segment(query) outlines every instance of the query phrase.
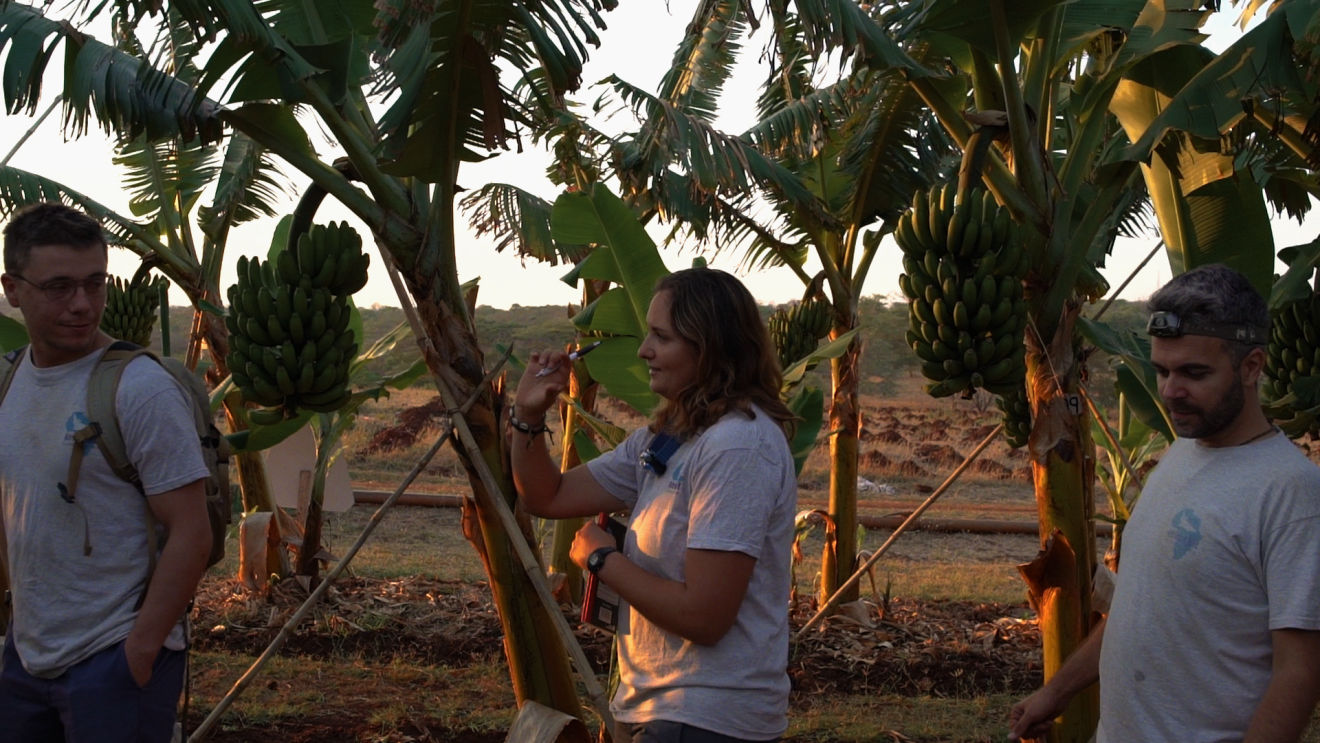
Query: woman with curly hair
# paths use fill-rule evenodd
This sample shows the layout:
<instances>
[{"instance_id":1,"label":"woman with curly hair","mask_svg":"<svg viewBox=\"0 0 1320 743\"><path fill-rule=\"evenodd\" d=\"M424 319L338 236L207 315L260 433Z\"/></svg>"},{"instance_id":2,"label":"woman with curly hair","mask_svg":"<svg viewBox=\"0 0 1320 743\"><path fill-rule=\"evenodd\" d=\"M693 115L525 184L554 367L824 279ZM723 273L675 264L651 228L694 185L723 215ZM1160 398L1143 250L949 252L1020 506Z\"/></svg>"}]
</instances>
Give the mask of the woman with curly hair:
<instances>
[{"instance_id":1,"label":"woman with curly hair","mask_svg":"<svg viewBox=\"0 0 1320 743\"><path fill-rule=\"evenodd\" d=\"M513 430L512 460L515 482L528 512L553 519L629 510L632 515L622 551L607 531L590 522L577 533L571 558L624 599L618 625L620 686L611 704L618 743L776 741L786 731L789 682L787 674L789 569L796 500L796 475L787 440L794 416L779 399L782 372L753 297L739 281L723 271L694 267L662 278L647 313L648 332L637 353L648 365L651 389L664 400L649 425L632 433L619 447L588 463L560 474L542 436L544 415L568 383L569 361L561 350L534 354L518 388L510 422Z\"/></svg>"}]
</instances>

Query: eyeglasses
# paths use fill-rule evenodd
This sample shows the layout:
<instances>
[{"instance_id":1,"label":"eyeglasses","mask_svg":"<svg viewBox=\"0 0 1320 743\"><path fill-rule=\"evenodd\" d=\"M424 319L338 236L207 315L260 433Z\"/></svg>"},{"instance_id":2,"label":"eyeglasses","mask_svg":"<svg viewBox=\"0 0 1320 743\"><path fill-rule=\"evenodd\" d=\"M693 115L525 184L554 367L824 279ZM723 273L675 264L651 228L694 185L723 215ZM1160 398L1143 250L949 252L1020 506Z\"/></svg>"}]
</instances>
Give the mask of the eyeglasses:
<instances>
[{"instance_id":1,"label":"eyeglasses","mask_svg":"<svg viewBox=\"0 0 1320 743\"><path fill-rule=\"evenodd\" d=\"M99 273L82 280L77 280L60 278L38 284L27 279L21 275L10 273L8 275L32 286L42 292L46 299L53 303L65 302L73 298L80 287L88 297L99 296L105 292L111 276L105 273Z\"/></svg>"}]
</instances>

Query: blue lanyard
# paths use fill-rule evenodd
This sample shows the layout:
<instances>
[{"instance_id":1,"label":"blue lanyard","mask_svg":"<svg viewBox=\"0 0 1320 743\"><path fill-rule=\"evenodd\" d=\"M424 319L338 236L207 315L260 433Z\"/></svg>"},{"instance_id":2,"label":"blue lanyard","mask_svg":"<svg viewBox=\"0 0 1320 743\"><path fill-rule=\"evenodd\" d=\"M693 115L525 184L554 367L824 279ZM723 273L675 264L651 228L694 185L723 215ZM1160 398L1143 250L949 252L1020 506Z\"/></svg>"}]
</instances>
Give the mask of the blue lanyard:
<instances>
[{"instance_id":1,"label":"blue lanyard","mask_svg":"<svg viewBox=\"0 0 1320 743\"><path fill-rule=\"evenodd\" d=\"M664 433L659 433L654 436L647 448L639 457L640 464L657 476L663 476L667 470L667 462L681 446L681 440Z\"/></svg>"}]
</instances>

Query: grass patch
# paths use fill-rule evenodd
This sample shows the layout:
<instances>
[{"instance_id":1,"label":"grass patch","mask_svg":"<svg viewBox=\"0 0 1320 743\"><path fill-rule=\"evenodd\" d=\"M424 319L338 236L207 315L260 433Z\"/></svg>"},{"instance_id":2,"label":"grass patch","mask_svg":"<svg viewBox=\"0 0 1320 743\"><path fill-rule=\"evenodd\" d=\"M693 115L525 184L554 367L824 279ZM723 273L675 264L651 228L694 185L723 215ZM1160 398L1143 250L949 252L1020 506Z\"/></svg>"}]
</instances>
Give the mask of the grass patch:
<instances>
[{"instance_id":1,"label":"grass patch","mask_svg":"<svg viewBox=\"0 0 1320 743\"><path fill-rule=\"evenodd\" d=\"M809 702L794 708L785 742L867 743L900 740L924 743L986 743L1006 740L1008 730L1006 722L1008 710L1017 700L1012 695L994 694L971 699L955 699L935 697L907 697L892 695L846 695L814 698Z\"/></svg>"}]
</instances>

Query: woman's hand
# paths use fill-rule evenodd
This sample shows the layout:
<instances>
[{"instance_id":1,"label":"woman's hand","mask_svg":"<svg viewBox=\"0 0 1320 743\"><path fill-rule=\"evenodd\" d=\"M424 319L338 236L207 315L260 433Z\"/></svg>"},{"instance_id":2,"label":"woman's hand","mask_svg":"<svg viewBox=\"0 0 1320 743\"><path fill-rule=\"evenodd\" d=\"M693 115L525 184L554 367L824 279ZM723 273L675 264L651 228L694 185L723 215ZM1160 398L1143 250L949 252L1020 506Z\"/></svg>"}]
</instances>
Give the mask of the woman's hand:
<instances>
[{"instance_id":1,"label":"woman's hand","mask_svg":"<svg viewBox=\"0 0 1320 743\"><path fill-rule=\"evenodd\" d=\"M514 415L521 421L534 425L543 419L547 410L554 405L558 395L567 387L571 368L571 363L566 352L557 349L531 353L525 372L519 382L514 402ZM546 369L554 369L543 376L537 376Z\"/></svg>"},{"instance_id":2,"label":"woman's hand","mask_svg":"<svg viewBox=\"0 0 1320 743\"><path fill-rule=\"evenodd\" d=\"M581 568L585 570L588 557L595 551L602 547L617 547L617 543L613 535L602 528L593 521L589 521L578 530L570 549L570 559Z\"/></svg>"}]
</instances>

